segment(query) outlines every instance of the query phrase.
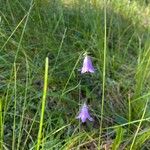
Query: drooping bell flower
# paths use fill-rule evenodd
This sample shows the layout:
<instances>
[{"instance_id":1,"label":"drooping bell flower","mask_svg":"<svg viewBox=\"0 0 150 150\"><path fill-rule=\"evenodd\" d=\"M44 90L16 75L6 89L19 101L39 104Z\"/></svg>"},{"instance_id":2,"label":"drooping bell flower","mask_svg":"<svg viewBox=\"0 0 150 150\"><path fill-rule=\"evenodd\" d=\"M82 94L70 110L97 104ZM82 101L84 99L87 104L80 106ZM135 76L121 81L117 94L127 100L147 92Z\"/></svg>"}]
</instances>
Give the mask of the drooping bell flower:
<instances>
[{"instance_id":1,"label":"drooping bell flower","mask_svg":"<svg viewBox=\"0 0 150 150\"><path fill-rule=\"evenodd\" d=\"M85 102L81 108L79 115L75 118L80 119L81 119L82 123L86 122L87 119L91 121L93 121L93 118L90 116L89 112L88 107Z\"/></svg>"},{"instance_id":2,"label":"drooping bell flower","mask_svg":"<svg viewBox=\"0 0 150 150\"><path fill-rule=\"evenodd\" d=\"M91 57L86 54L84 59L83 64L81 71L82 74L87 72L94 73L95 71L94 66L93 68Z\"/></svg>"}]
</instances>

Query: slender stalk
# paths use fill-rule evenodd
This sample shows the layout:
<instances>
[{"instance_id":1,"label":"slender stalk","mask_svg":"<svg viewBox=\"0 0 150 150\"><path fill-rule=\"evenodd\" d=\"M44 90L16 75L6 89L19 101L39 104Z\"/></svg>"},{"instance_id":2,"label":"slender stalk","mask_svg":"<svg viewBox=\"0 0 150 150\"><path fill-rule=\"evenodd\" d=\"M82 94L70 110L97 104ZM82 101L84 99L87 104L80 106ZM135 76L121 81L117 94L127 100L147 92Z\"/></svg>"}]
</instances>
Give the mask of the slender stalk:
<instances>
[{"instance_id":1,"label":"slender stalk","mask_svg":"<svg viewBox=\"0 0 150 150\"><path fill-rule=\"evenodd\" d=\"M80 111L81 103L81 80L80 78L79 85L79 109ZM79 140L77 150L80 150L81 138L79 138ZM81 131L81 122L79 118L79 134Z\"/></svg>"},{"instance_id":2,"label":"slender stalk","mask_svg":"<svg viewBox=\"0 0 150 150\"><path fill-rule=\"evenodd\" d=\"M17 146L17 150L19 150L21 140L22 136L22 130L24 118L25 112L26 107L25 109L27 100L28 85L28 79L29 81L28 76L28 74L29 66L27 58L26 59L26 81L25 92L24 101L22 109L22 113L20 121L19 133Z\"/></svg>"},{"instance_id":3,"label":"slender stalk","mask_svg":"<svg viewBox=\"0 0 150 150\"><path fill-rule=\"evenodd\" d=\"M45 107L46 101L47 90L48 80L48 58L47 56L45 63L45 70L44 85L43 93L42 102L41 114L40 121L39 130L38 134L37 145L36 150L39 150L40 148L41 141L42 137L43 124L44 116Z\"/></svg>"},{"instance_id":4,"label":"slender stalk","mask_svg":"<svg viewBox=\"0 0 150 150\"><path fill-rule=\"evenodd\" d=\"M25 138L24 143L22 147L22 150L24 150L28 140L30 136L30 134L33 128L33 126L35 122L38 112L37 111L33 119L29 130L25 132L27 132L26 140Z\"/></svg>"},{"instance_id":5,"label":"slender stalk","mask_svg":"<svg viewBox=\"0 0 150 150\"><path fill-rule=\"evenodd\" d=\"M81 59L82 53L81 53L76 62L73 68L67 81L62 91L62 93L60 97L62 97L64 94L68 84L69 84L69 82L73 74L75 69L78 64L80 59Z\"/></svg>"},{"instance_id":6,"label":"slender stalk","mask_svg":"<svg viewBox=\"0 0 150 150\"><path fill-rule=\"evenodd\" d=\"M16 62L20 48L21 48L21 44L23 39L26 27L29 19L30 13L33 7L33 0L32 0L30 4L30 6L29 10L25 16L26 16L26 18L23 28L20 39L18 45L16 52L16 53L15 57L14 62Z\"/></svg>"},{"instance_id":7,"label":"slender stalk","mask_svg":"<svg viewBox=\"0 0 150 150\"><path fill-rule=\"evenodd\" d=\"M104 0L104 47L103 62L103 72L102 87L102 95L101 110L101 116L100 127L99 140L99 144L98 149L100 149L101 138L102 130L103 120L104 106L105 92L105 80L106 76L105 78L106 74L106 54L107 42L106 31L107 33L106 28L107 30L106 26L106 22L107 24L106 19L106 0Z\"/></svg>"},{"instance_id":8,"label":"slender stalk","mask_svg":"<svg viewBox=\"0 0 150 150\"><path fill-rule=\"evenodd\" d=\"M17 75L16 71L17 73L16 69L16 65L14 62L14 113L13 126L13 135L12 139L13 137L12 142L12 150L15 150L15 145L16 135L15 131L16 125L16 112L17 98L16 93L17 95L17 84L16 83Z\"/></svg>"},{"instance_id":9,"label":"slender stalk","mask_svg":"<svg viewBox=\"0 0 150 150\"><path fill-rule=\"evenodd\" d=\"M147 101L144 108L143 113L138 126L136 131L131 145L130 150L132 150L136 139L137 135L139 131L144 118L146 111L148 103L148 99Z\"/></svg>"},{"instance_id":10,"label":"slender stalk","mask_svg":"<svg viewBox=\"0 0 150 150\"><path fill-rule=\"evenodd\" d=\"M131 100L130 95L129 93L128 100L128 122L131 122ZM128 133L130 130L130 123L128 126Z\"/></svg>"},{"instance_id":11,"label":"slender stalk","mask_svg":"<svg viewBox=\"0 0 150 150\"><path fill-rule=\"evenodd\" d=\"M3 116L2 111L2 99L0 99L0 149L3 150L3 117L2 114Z\"/></svg>"},{"instance_id":12,"label":"slender stalk","mask_svg":"<svg viewBox=\"0 0 150 150\"><path fill-rule=\"evenodd\" d=\"M142 119L136 120L126 123L120 125L110 126L112 127L103 128L103 130L114 129L121 127L129 126L130 125L134 125L134 123L136 127L136 123L138 123L142 121L143 122L149 122L150 118L150 117L146 117L148 118L144 118Z\"/></svg>"}]
</instances>

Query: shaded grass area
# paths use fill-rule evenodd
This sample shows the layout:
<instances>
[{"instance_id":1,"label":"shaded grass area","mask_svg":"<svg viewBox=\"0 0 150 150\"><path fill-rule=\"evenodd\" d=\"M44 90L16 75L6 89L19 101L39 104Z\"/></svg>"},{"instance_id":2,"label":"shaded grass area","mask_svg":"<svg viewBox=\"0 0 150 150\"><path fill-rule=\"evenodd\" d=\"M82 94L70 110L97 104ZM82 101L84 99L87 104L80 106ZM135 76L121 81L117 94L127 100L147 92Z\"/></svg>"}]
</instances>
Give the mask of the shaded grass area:
<instances>
[{"instance_id":1,"label":"shaded grass area","mask_svg":"<svg viewBox=\"0 0 150 150\"><path fill-rule=\"evenodd\" d=\"M33 1L2 1L1 12L0 33L1 37L0 44L0 82L1 80L0 89L2 112L0 115L2 119L1 123L1 143L4 148L13 149L33 149L36 147L39 128L41 108L41 98L43 94L44 66L46 57L49 57L49 69L47 99L44 118L41 145L45 149L96 149L98 144L101 115L102 85L104 58L104 44L107 46L106 63L105 90L103 121L101 143L101 148L110 147L113 149L148 149L150 133L149 130L149 105L147 101L150 95L149 90L149 74L150 62L149 39L149 26L139 22L143 16L138 15L139 4L135 1L126 6L126 1L121 2L116 0L107 3L106 25L107 36L106 43L104 43L104 32L105 25L104 12L104 4L100 0L100 5L97 3L91 3L84 1L78 1L67 4L60 1L44 1L38 3ZM79 110L80 104L87 100L94 118L94 122L81 125L75 118ZM96 69L96 73L92 75L81 75L79 70L82 66L83 52L89 51ZM142 4L141 8L145 8L145 3L139 3Z\"/></svg>"}]
</instances>

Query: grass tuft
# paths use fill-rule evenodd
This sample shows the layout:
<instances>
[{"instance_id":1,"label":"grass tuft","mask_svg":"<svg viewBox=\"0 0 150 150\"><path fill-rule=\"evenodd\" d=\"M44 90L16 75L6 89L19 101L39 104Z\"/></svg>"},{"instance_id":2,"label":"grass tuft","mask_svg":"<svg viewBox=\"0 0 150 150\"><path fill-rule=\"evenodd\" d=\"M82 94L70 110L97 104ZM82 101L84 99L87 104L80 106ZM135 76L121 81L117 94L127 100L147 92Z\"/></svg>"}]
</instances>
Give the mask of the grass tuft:
<instances>
[{"instance_id":1,"label":"grass tuft","mask_svg":"<svg viewBox=\"0 0 150 150\"><path fill-rule=\"evenodd\" d=\"M109 1L99 0L26 0L6 1L2 0L0 8L0 91L0 149L28 150L35 149L46 149L50 150L57 149L63 150L70 149L136 149L142 150L149 149L150 145L149 141L150 135L149 127L150 113L150 106L148 101L150 97L150 69L150 44L149 40L150 30L150 5L149 1L143 0L113 0ZM80 105L86 101L89 108L90 114L94 121L92 122L88 121L83 124L76 119ZM81 74L81 70L84 57L83 52L88 52L96 70L94 74Z\"/></svg>"}]
</instances>

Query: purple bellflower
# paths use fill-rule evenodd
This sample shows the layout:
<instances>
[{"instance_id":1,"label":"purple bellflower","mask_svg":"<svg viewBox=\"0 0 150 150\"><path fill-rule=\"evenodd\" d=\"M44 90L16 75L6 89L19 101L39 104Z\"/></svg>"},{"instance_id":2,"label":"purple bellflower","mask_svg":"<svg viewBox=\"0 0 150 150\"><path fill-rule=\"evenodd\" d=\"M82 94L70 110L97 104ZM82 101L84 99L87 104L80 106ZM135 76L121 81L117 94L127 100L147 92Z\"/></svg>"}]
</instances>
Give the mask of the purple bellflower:
<instances>
[{"instance_id":1,"label":"purple bellflower","mask_svg":"<svg viewBox=\"0 0 150 150\"><path fill-rule=\"evenodd\" d=\"M88 107L85 102L82 107L78 116L75 118L80 119L81 119L82 123L86 122L87 119L91 121L93 121L93 119L90 115L89 112Z\"/></svg>"},{"instance_id":2,"label":"purple bellflower","mask_svg":"<svg viewBox=\"0 0 150 150\"><path fill-rule=\"evenodd\" d=\"M94 73L95 71L95 70L92 64L92 60L91 60L90 56L86 55L85 56L83 63L83 66L81 70L81 72L82 74L87 72Z\"/></svg>"}]
</instances>

